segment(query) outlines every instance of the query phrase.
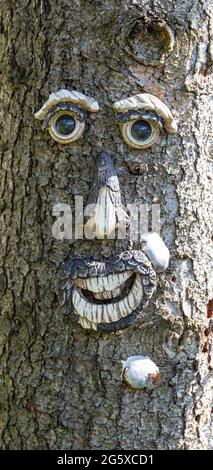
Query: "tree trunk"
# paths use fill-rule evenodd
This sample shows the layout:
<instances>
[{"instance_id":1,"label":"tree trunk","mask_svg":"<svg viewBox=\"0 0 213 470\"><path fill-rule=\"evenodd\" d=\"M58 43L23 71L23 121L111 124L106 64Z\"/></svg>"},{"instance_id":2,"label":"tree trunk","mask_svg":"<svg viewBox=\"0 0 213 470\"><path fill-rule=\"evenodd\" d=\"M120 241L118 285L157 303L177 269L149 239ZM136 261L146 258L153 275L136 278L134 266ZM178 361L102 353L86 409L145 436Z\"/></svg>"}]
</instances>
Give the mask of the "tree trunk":
<instances>
[{"instance_id":1,"label":"tree trunk","mask_svg":"<svg viewBox=\"0 0 213 470\"><path fill-rule=\"evenodd\" d=\"M1 401L1 449L205 449L210 447L211 393L211 335L213 307L209 265L212 258L212 149L210 95L211 90L212 34L208 1L183 0L126 1L54 0L1 0L0 42L1 82L1 260L0 288L1 294L1 335L0 339L1 371L0 393ZM121 240L56 240L52 235L52 226L56 219L51 213L56 203L68 204L73 211L76 194L87 199L96 157L103 150L115 156L115 166L120 184L123 203L161 204L161 235L169 249L171 258L169 268L159 276L157 290L138 320L128 328L109 333L83 329L59 302L58 268L67 257L119 254L127 245ZM112 102L141 93L149 93L161 99L172 111L178 123L178 133L170 135L163 133L155 145L141 152L126 145L114 120ZM97 100L101 111L90 116L84 139L69 145L57 144L33 116L48 99L49 94L61 89L76 90ZM148 355L160 368L161 384L153 389L131 390L121 382L121 360L136 354Z\"/></svg>"}]
</instances>

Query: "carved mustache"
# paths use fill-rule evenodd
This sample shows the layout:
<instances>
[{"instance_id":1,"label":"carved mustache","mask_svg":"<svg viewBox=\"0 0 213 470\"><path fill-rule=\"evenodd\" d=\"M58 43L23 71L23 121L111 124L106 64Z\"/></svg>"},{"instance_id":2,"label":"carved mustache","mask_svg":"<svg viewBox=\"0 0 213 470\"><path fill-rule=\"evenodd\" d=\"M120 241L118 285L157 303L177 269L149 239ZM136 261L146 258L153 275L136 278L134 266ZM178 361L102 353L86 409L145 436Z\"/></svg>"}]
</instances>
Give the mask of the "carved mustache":
<instances>
[{"instance_id":1,"label":"carved mustache","mask_svg":"<svg viewBox=\"0 0 213 470\"><path fill-rule=\"evenodd\" d=\"M69 278L73 280L77 278L83 278L99 276L106 276L117 273L122 273L129 270L142 274L145 276L151 276L155 281L156 275L152 267L151 263L147 256L142 251L136 250L130 250L124 252L119 255L110 257L106 260L100 260L100 258L87 257L85 258L74 258L64 262L60 268L60 276L61 280Z\"/></svg>"}]
</instances>

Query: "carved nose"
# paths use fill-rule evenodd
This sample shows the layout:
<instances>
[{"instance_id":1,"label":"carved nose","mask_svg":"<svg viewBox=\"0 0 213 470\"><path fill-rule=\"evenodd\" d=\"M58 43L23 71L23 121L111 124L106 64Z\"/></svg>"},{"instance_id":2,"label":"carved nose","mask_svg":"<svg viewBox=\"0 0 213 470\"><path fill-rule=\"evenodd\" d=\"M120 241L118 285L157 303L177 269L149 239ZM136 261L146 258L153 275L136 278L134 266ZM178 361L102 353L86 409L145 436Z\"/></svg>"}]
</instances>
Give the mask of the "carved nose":
<instances>
[{"instance_id":1,"label":"carved nose","mask_svg":"<svg viewBox=\"0 0 213 470\"><path fill-rule=\"evenodd\" d=\"M91 214L87 223L87 227L93 232L93 236L100 239L107 238L114 239L116 234L116 228L120 224L127 223L128 217L121 207L121 196L119 182L111 156L105 152L101 152L97 158L88 202L91 206Z\"/></svg>"}]
</instances>

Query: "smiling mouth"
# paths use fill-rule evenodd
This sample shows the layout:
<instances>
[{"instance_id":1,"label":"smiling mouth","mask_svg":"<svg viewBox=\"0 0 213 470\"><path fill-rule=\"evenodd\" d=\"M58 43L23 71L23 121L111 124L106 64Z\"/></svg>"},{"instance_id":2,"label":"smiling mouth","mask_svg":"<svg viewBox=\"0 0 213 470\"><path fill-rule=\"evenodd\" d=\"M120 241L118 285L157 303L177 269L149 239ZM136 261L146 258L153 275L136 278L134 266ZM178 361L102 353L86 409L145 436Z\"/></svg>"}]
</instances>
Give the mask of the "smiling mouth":
<instances>
[{"instance_id":1,"label":"smiling mouth","mask_svg":"<svg viewBox=\"0 0 213 470\"><path fill-rule=\"evenodd\" d=\"M150 261L145 254L139 251L133 250L122 254L106 261L102 261L91 259L75 259L69 260L62 265L61 274L61 287L64 292L64 299L67 309L70 313L74 310L75 315L83 328L101 331L114 331L122 329L134 322L144 307L148 302L154 291L156 286L156 275L153 269Z\"/></svg>"},{"instance_id":2,"label":"smiling mouth","mask_svg":"<svg viewBox=\"0 0 213 470\"><path fill-rule=\"evenodd\" d=\"M83 280L78 278L75 282L75 286L72 298L73 305L76 312L79 316L79 323L85 328L92 328L96 330L96 325L103 323L112 323L117 322L123 318L127 317L134 310L139 306L143 298L143 288L139 274L135 275L132 271L119 274L113 274L108 276L89 278Z\"/></svg>"}]
</instances>

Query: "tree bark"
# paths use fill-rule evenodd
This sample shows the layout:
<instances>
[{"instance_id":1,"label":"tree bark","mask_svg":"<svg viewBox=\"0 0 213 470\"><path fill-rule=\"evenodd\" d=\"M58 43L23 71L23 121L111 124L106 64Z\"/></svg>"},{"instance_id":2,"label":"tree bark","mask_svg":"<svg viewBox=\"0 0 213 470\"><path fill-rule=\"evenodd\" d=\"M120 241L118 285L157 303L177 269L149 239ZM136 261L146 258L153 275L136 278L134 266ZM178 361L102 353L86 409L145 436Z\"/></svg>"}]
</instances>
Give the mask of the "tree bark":
<instances>
[{"instance_id":1,"label":"tree bark","mask_svg":"<svg viewBox=\"0 0 213 470\"><path fill-rule=\"evenodd\" d=\"M211 340L212 318L212 289L210 275L210 263L212 257L212 170L213 144L211 132L211 109L212 34L209 1L184 0L122 1L13 0L1 1L0 26L1 142L1 261L0 284L1 298L0 337L1 374L0 390L1 404L1 449L207 449L211 445L212 378ZM68 316L58 299L58 267L67 256L114 254L121 252L122 241L54 240L51 231L55 219L52 214L53 205L59 202L69 204L73 209L75 195L88 197L95 157L102 150L113 154L122 192L123 202L159 203L161 207L161 234L171 253L170 268L160 276L157 291L140 319L126 330L108 334L85 330ZM164 135L157 144L141 153L126 146L114 121L112 102L139 93L151 93L164 101L173 112L178 122L178 132L170 136ZM56 144L35 119L34 114L48 98L49 94L63 88L80 91L96 99L100 105L100 112L91 117L83 142L65 146ZM161 369L161 385L152 390L132 391L121 383L121 361L134 354L148 355ZM174 34L174 48L170 51L162 34L157 41L155 25L165 22ZM161 46L167 49L163 57Z\"/></svg>"}]
</instances>

